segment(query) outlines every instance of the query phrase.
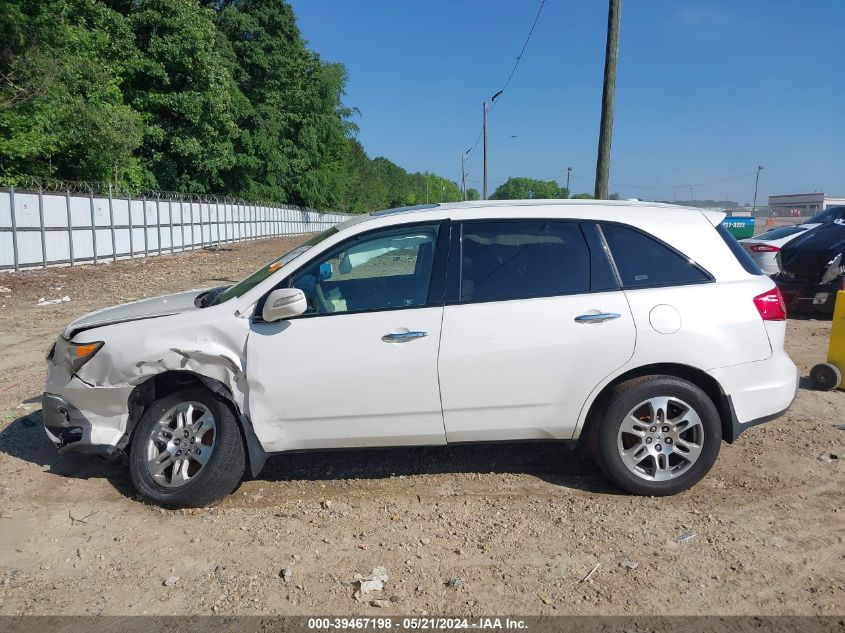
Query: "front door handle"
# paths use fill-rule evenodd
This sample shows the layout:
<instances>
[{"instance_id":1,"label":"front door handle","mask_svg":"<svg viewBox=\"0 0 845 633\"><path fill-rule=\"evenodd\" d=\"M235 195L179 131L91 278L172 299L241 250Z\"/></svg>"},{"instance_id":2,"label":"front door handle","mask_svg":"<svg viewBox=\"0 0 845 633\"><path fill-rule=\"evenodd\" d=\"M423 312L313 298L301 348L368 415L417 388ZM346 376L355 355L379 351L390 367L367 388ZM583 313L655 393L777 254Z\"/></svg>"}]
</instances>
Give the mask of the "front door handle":
<instances>
[{"instance_id":1,"label":"front door handle","mask_svg":"<svg viewBox=\"0 0 845 633\"><path fill-rule=\"evenodd\" d=\"M601 323L619 318L622 316L618 313L587 313L575 317L575 322L580 323Z\"/></svg>"},{"instance_id":2,"label":"front door handle","mask_svg":"<svg viewBox=\"0 0 845 633\"><path fill-rule=\"evenodd\" d=\"M404 343L419 339L427 336L429 334L423 331L410 331L406 332L390 333L381 337L382 341L390 343Z\"/></svg>"}]
</instances>

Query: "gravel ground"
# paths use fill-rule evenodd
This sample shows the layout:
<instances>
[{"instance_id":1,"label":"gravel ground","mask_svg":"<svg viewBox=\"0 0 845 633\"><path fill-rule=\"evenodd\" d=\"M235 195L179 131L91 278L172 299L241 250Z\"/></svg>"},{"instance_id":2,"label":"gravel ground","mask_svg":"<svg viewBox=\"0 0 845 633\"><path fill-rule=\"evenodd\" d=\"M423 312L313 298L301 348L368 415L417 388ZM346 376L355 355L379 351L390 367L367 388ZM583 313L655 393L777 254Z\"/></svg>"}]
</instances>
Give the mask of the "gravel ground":
<instances>
[{"instance_id":1,"label":"gravel ground","mask_svg":"<svg viewBox=\"0 0 845 633\"><path fill-rule=\"evenodd\" d=\"M39 397L44 379L44 354L57 333L70 319L98 307L186 288L209 286L240 278L299 240L245 242L226 249L89 266L0 275L0 338L0 614L524 614L845 614L845 440L842 392L821 393L802 388L790 413L776 421L750 430L735 445L725 445L711 474L691 491L671 498L631 498L611 486L583 453L553 443L346 451L275 456L262 473L212 510L164 511L135 498L125 466L82 456L58 456L40 429ZM803 374L825 357L829 321L789 320L787 346ZM384 589L355 599L356 580L381 564L389 574ZM42 307L38 302L67 296L69 301ZM819 458L828 452L840 457L830 462Z\"/></svg>"}]
</instances>

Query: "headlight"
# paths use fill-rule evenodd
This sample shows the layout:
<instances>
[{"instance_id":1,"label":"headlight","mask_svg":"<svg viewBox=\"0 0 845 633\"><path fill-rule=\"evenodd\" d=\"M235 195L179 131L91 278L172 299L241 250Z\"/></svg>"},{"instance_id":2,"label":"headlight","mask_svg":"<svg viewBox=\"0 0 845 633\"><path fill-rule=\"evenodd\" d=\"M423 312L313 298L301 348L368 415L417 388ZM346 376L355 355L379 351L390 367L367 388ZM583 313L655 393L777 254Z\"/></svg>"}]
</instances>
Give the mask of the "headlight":
<instances>
[{"instance_id":1,"label":"headlight","mask_svg":"<svg viewBox=\"0 0 845 633\"><path fill-rule=\"evenodd\" d=\"M104 344L104 342L78 343L74 343L66 340L61 336L54 347L53 354L53 361L57 364L68 368L70 373L75 373L87 362L95 355Z\"/></svg>"},{"instance_id":2,"label":"headlight","mask_svg":"<svg viewBox=\"0 0 845 633\"><path fill-rule=\"evenodd\" d=\"M834 259L829 262L828 267L821 279L821 284L825 284L832 281L842 274L843 270L841 265L842 259L842 254L838 254Z\"/></svg>"}]
</instances>

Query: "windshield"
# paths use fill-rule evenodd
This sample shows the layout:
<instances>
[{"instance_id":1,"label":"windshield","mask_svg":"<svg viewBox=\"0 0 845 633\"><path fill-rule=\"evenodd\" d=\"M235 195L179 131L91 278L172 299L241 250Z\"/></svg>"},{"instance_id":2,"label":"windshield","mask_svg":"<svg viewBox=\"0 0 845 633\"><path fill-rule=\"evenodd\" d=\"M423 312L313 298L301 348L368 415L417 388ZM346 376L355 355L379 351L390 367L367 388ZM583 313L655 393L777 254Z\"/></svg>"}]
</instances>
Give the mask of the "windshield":
<instances>
[{"instance_id":1,"label":"windshield","mask_svg":"<svg viewBox=\"0 0 845 633\"><path fill-rule=\"evenodd\" d=\"M804 232L807 228L801 228L793 226L788 227L781 227L769 230L752 238L755 240L776 240L780 239Z\"/></svg>"},{"instance_id":2,"label":"windshield","mask_svg":"<svg viewBox=\"0 0 845 633\"><path fill-rule=\"evenodd\" d=\"M338 228L332 227L314 236L284 254L278 258L273 260L252 274L236 284L222 290L206 306L219 304L236 297L240 297L285 265L324 240L338 232Z\"/></svg>"},{"instance_id":3,"label":"windshield","mask_svg":"<svg viewBox=\"0 0 845 633\"><path fill-rule=\"evenodd\" d=\"M823 224L830 223L842 218L845 217L845 206L835 207L829 208L813 216L806 221L806 223Z\"/></svg>"}]
</instances>

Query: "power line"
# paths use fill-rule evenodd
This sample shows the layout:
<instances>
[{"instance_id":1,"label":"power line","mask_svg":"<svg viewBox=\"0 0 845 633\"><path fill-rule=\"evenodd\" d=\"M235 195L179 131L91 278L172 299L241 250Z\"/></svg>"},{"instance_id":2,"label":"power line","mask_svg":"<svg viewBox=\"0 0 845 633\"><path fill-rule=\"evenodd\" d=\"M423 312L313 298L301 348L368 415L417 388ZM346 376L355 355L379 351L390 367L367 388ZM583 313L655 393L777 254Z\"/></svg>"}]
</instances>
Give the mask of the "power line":
<instances>
[{"instance_id":1,"label":"power line","mask_svg":"<svg viewBox=\"0 0 845 633\"><path fill-rule=\"evenodd\" d=\"M490 111L496 106L496 100L505 90L511 81L522 58L535 29L542 11L545 4L546 0L541 0L541 2L531 27L512 68L502 88L493 95ZM483 128L479 132L475 141L471 148L467 150L466 154L467 158L471 158L479 143L483 132Z\"/></svg>"},{"instance_id":2,"label":"power line","mask_svg":"<svg viewBox=\"0 0 845 633\"><path fill-rule=\"evenodd\" d=\"M692 187L696 187L705 186L738 180L744 178L749 177L756 174L756 170L750 172L722 179L697 183L691 183L675 185L645 185L639 184L609 183L615 187L620 187L644 189L682 189ZM595 179L573 175L571 177L575 179L591 182L595 182Z\"/></svg>"},{"instance_id":3,"label":"power line","mask_svg":"<svg viewBox=\"0 0 845 633\"><path fill-rule=\"evenodd\" d=\"M532 36L538 22L541 13L545 4L546 0L542 0L534 19L530 30L515 61L514 65L510 72L506 81L501 89L493 96L491 110L495 107L497 97L498 97L505 91L514 75L515 72L520 63L527 46Z\"/></svg>"}]
</instances>

